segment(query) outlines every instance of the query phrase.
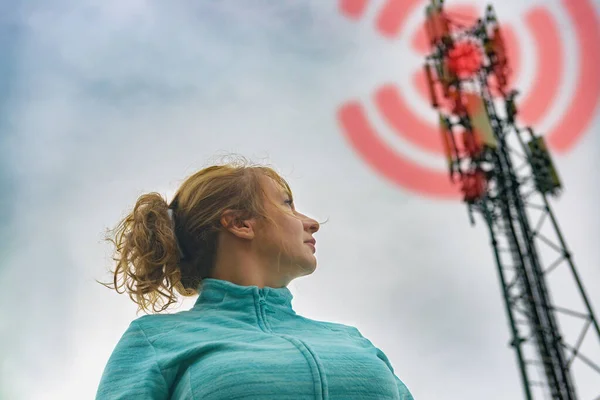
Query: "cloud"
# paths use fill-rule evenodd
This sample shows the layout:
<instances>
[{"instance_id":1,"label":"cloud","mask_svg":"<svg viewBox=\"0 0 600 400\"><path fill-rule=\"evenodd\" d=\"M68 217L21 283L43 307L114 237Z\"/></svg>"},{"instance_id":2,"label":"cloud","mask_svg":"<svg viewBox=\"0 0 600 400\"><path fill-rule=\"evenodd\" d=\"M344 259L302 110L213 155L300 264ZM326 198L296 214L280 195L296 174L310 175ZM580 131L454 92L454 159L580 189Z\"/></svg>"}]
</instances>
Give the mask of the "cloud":
<instances>
[{"instance_id":1,"label":"cloud","mask_svg":"<svg viewBox=\"0 0 600 400\"><path fill-rule=\"evenodd\" d=\"M170 195L181 179L218 152L237 151L252 156L269 156L274 164L291 173L297 199L311 211L331 220L319 233L319 269L315 275L297 282L298 304L308 315L351 320L387 352L407 383L425 398L436 398L438 388L451 388L463 398L511 398L521 393L511 350L506 347L507 328L492 255L482 222L471 228L463 206L424 199L393 185L363 163L343 139L334 117L338 104L348 98L369 98L375 85L396 80L413 60L401 45L378 37L370 22L353 23L339 17L334 1L289 2L260 0L234 1L93 1L55 0L31 2L20 7L19 51L13 55L14 87L8 105L14 135L9 148L17 221L8 232L15 240L4 269L1 304L16 304L8 310L10 354L16 382L23 390L65 375L84 383L72 388L43 386L57 397L90 397L109 351L135 313L129 301L92 282L102 277L109 260L100 240L103 229L116 222L142 192L157 191ZM580 220L594 211L598 192L591 193L585 160L597 160L591 135L588 144L562 163L573 166L563 177L570 182L579 177L568 207L561 209L566 228L577 243L593 244L598 237L597 223L581 228ZM591 263L598 258L597 248L584 254ZM429 385L433 375L440 384ZM587 196L587 203L574 198ZM495 395L489 387L500 387Z\"/></svg>"}]
</instances>

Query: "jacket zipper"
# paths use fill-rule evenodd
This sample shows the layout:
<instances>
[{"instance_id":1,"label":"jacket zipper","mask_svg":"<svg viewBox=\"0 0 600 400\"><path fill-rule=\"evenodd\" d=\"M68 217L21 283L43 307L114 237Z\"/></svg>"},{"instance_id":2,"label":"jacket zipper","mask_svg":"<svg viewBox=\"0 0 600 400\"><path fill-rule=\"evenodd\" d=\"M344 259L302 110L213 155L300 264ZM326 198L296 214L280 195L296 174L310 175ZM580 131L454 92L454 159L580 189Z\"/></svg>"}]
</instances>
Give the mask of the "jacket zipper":
<instances>
[{"instance_id":1,"label":"jacket zipper","mask_svg":"<svg viewBox=\"0 0 600 400\"><path fill-rule=\"evenodd\" d=\"M264 293L264 289L259 289L259 305L260 317L262 321L262 323L266 330L270 332L271 330L268 324L266 312L270 311L269 310Z\"/></svg>"}]
</instances>

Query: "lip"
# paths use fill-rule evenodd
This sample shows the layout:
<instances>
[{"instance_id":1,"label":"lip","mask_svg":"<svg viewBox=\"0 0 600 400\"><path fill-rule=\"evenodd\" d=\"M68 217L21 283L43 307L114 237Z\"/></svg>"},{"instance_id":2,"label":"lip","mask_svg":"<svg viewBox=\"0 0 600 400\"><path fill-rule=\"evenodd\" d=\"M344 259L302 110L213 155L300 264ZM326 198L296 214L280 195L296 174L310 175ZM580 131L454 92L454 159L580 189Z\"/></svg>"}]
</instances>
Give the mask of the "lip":
<instances>
[{"instance_id":1,"label":"lip","mask_svg":"<svg viewBox=\"0 0 600 400\"><path fill-rule=\"evenodd\" d=\"M313 252L316 252L316 241L313 237L313 239L303 242L308 245L312 248Z\"/></svg>"},{"instance_id":2,"label":"lip","mask_svg":"<svg viewBox=\"0 0 600 400\"><path fill-rule=\"evenodd\" d=\"M316 253L316 248L314 244L311 242L306 242L304 243L310 246L314 253L315 251Z\"/></svg>"}]
</instances>

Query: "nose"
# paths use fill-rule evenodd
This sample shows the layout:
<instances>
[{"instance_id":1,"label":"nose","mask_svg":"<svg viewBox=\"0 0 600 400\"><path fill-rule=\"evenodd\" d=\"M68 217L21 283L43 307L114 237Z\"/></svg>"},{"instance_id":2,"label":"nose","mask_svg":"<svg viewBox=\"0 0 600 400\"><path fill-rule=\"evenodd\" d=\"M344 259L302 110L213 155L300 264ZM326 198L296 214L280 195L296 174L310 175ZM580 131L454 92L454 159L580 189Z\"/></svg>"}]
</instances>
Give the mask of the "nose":
<instances>
[{"instance_id":1,"label":"nose","mask_svg":"<svg viewBox=\"0 0 600 400\"><path fill-rule=\"evenodd\" d=\"M311 218L304 215L303 214L303 219L304 229L310 232L311 232L312 235L320 229L320 224L315 220Z\"/></svg>"}]
</instances>

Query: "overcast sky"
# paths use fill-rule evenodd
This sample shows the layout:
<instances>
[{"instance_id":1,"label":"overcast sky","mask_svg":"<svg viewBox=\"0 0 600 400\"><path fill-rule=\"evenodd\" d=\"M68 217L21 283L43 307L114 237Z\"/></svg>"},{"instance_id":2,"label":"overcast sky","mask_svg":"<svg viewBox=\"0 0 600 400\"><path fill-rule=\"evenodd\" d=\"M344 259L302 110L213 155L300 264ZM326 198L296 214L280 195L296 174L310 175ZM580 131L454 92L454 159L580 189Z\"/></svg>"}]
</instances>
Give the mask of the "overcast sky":
<instances>
[{"instance_id":1,"label":"overcast sky","mask_svg":"<svg viewBox=\"0 0 600 400\"><path fill-rule=\"evenodd\" d=\"M135 314L135 304L93 281L109 279L110 247L102 241L105 229L113 227L145 192L158 191L170 200L182 179L223 154L233 152L274 165L291 182L299 210L320 220L330 218L317 234L317 271L290 284L296 312L310 318L354 325L388 355L398 375L418 399L506 400L523 397L488 234L481 220L472 228L463 204L408 190L368 164L346 139L336 118L339 106L350 99L362 101L376 129L397 152L406 152L414 162L444 171L444 157L424 152L395 136L372 104L374 90L385 84L394 84L409 102L413 113L433 125L437 116L412 86L412 73L422 64L422 56L411 49L413 33L422 18L421 3L408 15L404 28L394 39L378 34L374 21L384 2L372 0L363 19L354 22L339 13L336 1L205 0L168 2L151 0L18 0L0 3L0 222L0 306L0 397L14 399L92 399L107 359ZM596 311L600 309L600 179L600 111L596 104L578 141L554 158L567 190L553 206ZM538 5L554 16L565 51L564 74L551 110L539 122L540 131L549 131L564 117L578 82L577 22L558 1L504 1L498 5L499 15L511 24L523 45L521 52L522 71L515 83L526 93L535 81L535 44L524 21L529 9ZM566 269L549 283L556 299L578 305ZM597 377L582 369L579 385L583 399L600 394ZM600 364L598 341L587 347ZM576 0L592 7L600 15L600 1ZM565 331L574 332L578 321L564 320ZM181 310L191 307L194 297L183 302ZM466 1L480 8L484 2Z\"/></svg>"}]
</instances>

